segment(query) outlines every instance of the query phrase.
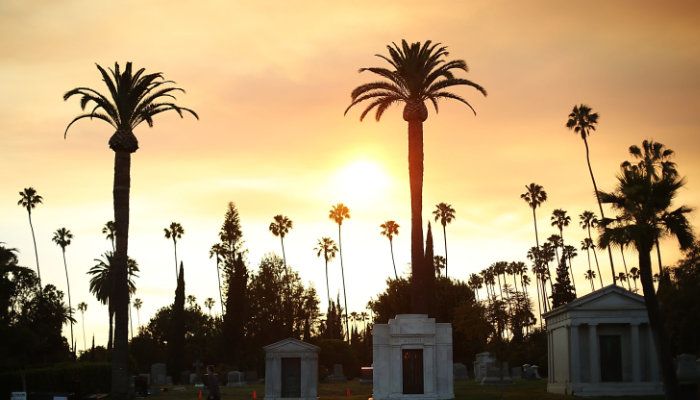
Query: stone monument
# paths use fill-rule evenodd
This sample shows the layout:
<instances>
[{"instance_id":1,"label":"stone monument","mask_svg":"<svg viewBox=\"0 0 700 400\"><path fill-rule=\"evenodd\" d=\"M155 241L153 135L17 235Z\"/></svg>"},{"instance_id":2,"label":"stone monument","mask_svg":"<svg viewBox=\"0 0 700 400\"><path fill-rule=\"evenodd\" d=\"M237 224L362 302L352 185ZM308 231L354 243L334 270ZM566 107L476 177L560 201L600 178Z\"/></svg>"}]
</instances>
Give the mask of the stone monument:
<instances>
[{"instance_id":1,"label":"stone monument","mask_svg":"<svg viewBox=\"0 0 700 400\"><path fill-rule=\"evenodd\" d=\"M308 400L317 400L318 374L318 354L321 348L296 339L288 338L264 347L266 364L265 365L265 400L295 399Z\"/></svg>"},{"instance_id":2,"label":"stone monument","mask_svg":"<svg viewBox=\"0 0 700 400\"><path fill-rule=\"evenodd\" d=\"M332 374L327 376L326 379L327 382L344 382L348 381L344 374L342 364L334 364L333 367L333 372Z\"/></svg>"},{"instance_id":3,"label":"stone monument","mask_svg":"<svg viewBox=\"0 0 700 400\"><path fill-rule=\"evenodd\" d=\"M167 384L167 372L166 364L162 363L156 363L151 365L151 370L150 381L152 385L163 385Z\"/></svg>"},{"instance_id":4,"label":"stone monument","mask_svg":"<svg viewBox=\"0 0 700 400\"><path fill-rule=\"evenodd\" d=\"M246 385L246 382L245 382L243 373L239 371L230 371L227 375L227 382L226 386L229 387L241 387Z\"/></svg>"},{"instance_id":5,"label":"stone monument","mask_svg":"<svg viewBox=\"0 0 700 400\"><path fill-rule=\"evenodd\" d=\"M423 314L402 314L390 319L387 324L375 324L372 332L373 338L373 400L400 399L425 400L441 400L454 399L452 349L452 329L450 323L436 323L435 319Z\"/></svg>"},{"instance_id":6,"label":"stone monument","mask_svg":"<svg viewBox=\"0 0 700 400\"><path fill-rule=\"evenodd\" d=\"M476 381L481 382L483 378L485 378L487 374L488 368L496 363L496 359L488 352L484 352L476 354L474 364L473 362L474 376Z\"/></svg>"},{"instance_id":7,"label":"stone monument","mask_svg":"<svg viewBox=\"0 0 700 400\"><path fill-rule=\"evenodd\" d=\"M466 380L470 377L468 377L467 366L462 363L454 363L453 366L453 376L454 380Z\"/></svg>"}]
</instances>

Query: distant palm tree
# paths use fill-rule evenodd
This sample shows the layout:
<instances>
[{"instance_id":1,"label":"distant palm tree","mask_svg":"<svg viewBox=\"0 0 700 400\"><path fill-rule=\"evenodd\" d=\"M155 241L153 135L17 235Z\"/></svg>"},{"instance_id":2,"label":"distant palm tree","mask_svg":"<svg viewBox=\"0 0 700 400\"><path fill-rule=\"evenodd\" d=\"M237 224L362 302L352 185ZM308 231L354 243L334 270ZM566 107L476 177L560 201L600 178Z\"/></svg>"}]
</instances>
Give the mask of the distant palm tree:
<instances>
[{"instance_id":1,"label":"distant palm tree","mask_svg":"<svg viewBox=\"0 0 700 400\"><path fill-rule=\"evenodd\" d=\"M551 221L551 226L557 227L560 233L562 251L562 255L564 252L565 245L563 233L563 228L569 225L571 220L566 211L562 209L556 209L552 212ZM572 267L570 258L566 258L569 262L569 274L570 272L572 286L574 290L574 294L576 294L576 289L575 280Z\"/></svg>"},{"instance_id":2,"label":"distant palm tree","mask_svg":"<svg viewBox=\"0 0 700 400\"><path fill-rule=\"evenodd\" d=\"M634 283L635 289L634 291L637 292L638 290L637 281L640 277L639 270L637 267L632 267L630 270L630 276Z\"/></svg>"},{"instance_id":3,"label":"distant palm tree","mask_svg":"<svg viewBox=\"0 0 700 400\"><path fill-rule=\"evenodd\" d=\"M211 318L211 311L215 304L215 300L213 298L209 297L210 298L205 299L204 303L205 307L209 310L209 314Z\"/></svg>"},{"instance_id":4,"label":"distant palm tree","mask_svg":"<svg viewBox=\"0 0 700 400\"><path fill-rule=\"evenodd\" d=\"M71 244L71 241L73 237L72 233L64 227L57 229L54 233L52 240L55 243L61 248L66 276L67 286L67 291L69 306L70 323L71 339L71 347L74 354L75 352L75 343L73 337L73 317L72 319L73 312L69 280L69 276L67 266L65 252L66 247Z\"/></svg>"},{"instance_id":5,"label":"distant palm tree","mask_svg":"<svg viewBox=\"0 0 700 400\"><path fill-rule=\"evenodd\" d=\"M64 137L73 124L81 119L100 120L106 122L115 129L115 133L110 137L109 146L115 152L113 190L114 218L116 229L116 244L114 253L116 266L115 289L113 300L116 316L115 348L112 357L112 382L111 399L122 400L128 396L129 385L128 370L128 341L127 332L129 301L128 278L128 239L131 154L138 150L138 140L132 131L144 121L152 128L155 115L174 110L183 118L183 112L187 112L198 118L194 111L176 105L174 93L184 90L176 87L167 87L172 81L163 80L163 73L144 74L145 69L140 69L132 73L132 63L128 62L124 70L116 62L114 69L108 72L98 64L97 67L108 90L106 96L93 89L85 87L77 87L64 94L64 101L73 96L80 96L80 105L83 113L74 118L67 126ZM90 112L85 112L86 107L91 107Z\"/></svg>"},{"instance_id":6,"label":"distant palm tree","mask_svg":"<svg viewBox=\"0 0 700 400\"><path fill-rule=\"evenodd\" d=\"M181 238L184 233L184 230L181 224L176 222L172 222L168 228L164 228L165 239L172 239L174 246L175 267L176 275L176 281L177 279L178 271L177 267L178 263L177 254L177 240Z\"/></svg>"},{"instance_id":7,"label":"distant palm tree","mask_svg":"<svg viewBox=\"0 0 700 400\"><path fill-rule=\"evenodd\" d=\"M20 199L17 204L23 207L27 210L32 237L34 245L35 255L37 270L38 281L40 290L42 286L41 283L41 279L38 255L38 251L35 236L31 215L31 211L39 204L43 204L43 197L37 194L36 190L32 187L24 188L23 191L19 192L20 196Z\"/></svg>"},{"instance_id":8,"label":"distant palm tree","mask_svg":"<svg viewBox=\"0 0 700 400\"><path fill-rule=\"evenodd\" d=\"M587 254L588 268L588 270L591 270L591 263L590 252L592 248L593 250L595 246L590 238L585 238L581 243L581 248L582 250L586 250ZM602 279L601 281L601 288L602 286ZM599 266L598 269L600 271Z\"/></svg>"},{"instance_id":9,"label":"distant palm tree","mask_svg":"<svg viewBox=\"0 0 700 400\"><path fill-rule=\"evenodd\" d=\"M139 298L135 298L133 304L133 305L137 312L137 324L138 328L136 329L140 328L141 324L140 323L140 310L143 305L143 303L141 299Z\"/></svg>"},{"instance_id":10,"label":"distant palm tree","mask_svg":"<svg viewBox=\"0 0 700 400\"><path fill-rule=\"evenodd\" d=\"M379 226L382 229L381 234L389 239L392 262L395 274L395 279L398 280L398 276L395 263L393 248L393 237L398 235L400 226L394 220L389 220Z\"/></svg>"},{"instance_id":11,"label":"distant palm tree","mask_svg":"<svg viewBox=\"0 0 700 400\"><path fill-rule=\"evenodd\" d=\"M433 212L434 218L436 222L439 220L443 228L444 245L445 253L445 277L448 277L447 263L448 261L447 253L446 230L446 225L452 222L455 217L455 211L453 207L449 204L442 202L438 204L437 203L436 208Z\"/></svg>"},{"instance_id":12,"label":"distant palm tree","mask_svg":"<svg viewBox=\"0 0 700 400\"><path fill-rule=\"evenodd\" d=\"M470 274L468 281L468 285L470 289L474 292L476 301L479 301L478 290L482 288L483 286L483 278L477 274Z\"/></svg>"},{"instance_id":13,"label":"distant palm tree","mask_svg":"<svg viewBox=\"0 0 700 400\"><path fill-rule=\"evenodd\" d=\"M114 221L108 221L102 229L102 233L106 236L107 240L110 240L112 247L112 252L116 251L115 244L116 231L116 227Z\"/></svg>"},{"instance_id":14,"label":"distant palm tree","mask_svg":"<svg viewBox=\"0 0 700 400\"><path fill-rule=\"evenodd\" d=\"M85 352L87 348L86 345L85 324L84 319L84 314L87 310L88 305L84 302L80 302L77 306L77 310L81 312L82 321L81 326L82 324L83 334L84 350Z\"/></svg>"},{"instance_id":15,"label":"distant palm tree","mask_svg":"<svg viewBox=\"0 0 700 400\"><path fill-rule=\"evenodd\" d=\"M189 307L193 309L196 305L196 297L193 295L189 295L186 297L186 301Z\"/></svg>"},{"instance_id":16,"label":"distant palm tree","mask_svg":"<svg viewBox=\"0 0 700 400\"><path fill-rule=\"evenodd\" d=\"M97 300L104 304L108 305L109 325L108 349L112 349L113 329L112 323L115 312L113 301L113 278L116 274L115 257L113 253L108 251L103 254L102 259L95 259L96 264L86 273L92 276L89 283L89 291L94 294ZM136 273L139 272L138 263L129 257L128 262L128 288L130 294L135 292L136 288L132 278L137 277Z\"/></svg>"},{"instance_id":17,"label":"distant palm tree","mask_svg":"<svg viewBox=\"0 0 700 400\"><path fill-rule=\"evenodd\" d=\"M221 311L223 317L224 314L224 304L222 296L221 282L220 277L220 263L222 259L226 252L226 251L223 245L219 243L212 245L209 254L209 258L215 257L216 261L217 276L218 286L220 297Z\"/></svg>"},{"instance_id":18,"label":"distant palm tree","mask_svg":"<svg viewBox=\"0 0 700 400\"><path fill-rule=\"evenodd\" d=\"M273 217L273 222L269 225L269 229L272 234L280 237L283 257L284 264L286 269L287 263L284 245L284 238L289 231L293 227L293 223L288 217L281 215L277 215Z\"/></svg>"},{"instance_id":19,"label":"distant palm tree","mask_svg":"<svg viewBox=\"0 0 700 400\"><path fill-rule=\"evenodd\" d=\"M338 248L335 243L331 238L327 237L323 237L319 239L317 245L314 249L318 257L323 256L325 263L325 269L327 289L328 308L330 309L331 305L331 301L329 289L328 270L328 262L333 259L338 251Z\"/></svg>"},{"instance_id":20,"label":"distant palm tree","mask_svg":"<svg viewBox=\"0 0 700 400\"><path fill-rule=\"evenodd\" d=\"M580 226L587 231L588 235L588 247L587 251L590 250L593 252L595 263L598 271L598 275L600 280L601 288L603 287L602 275L600 272L600 268L594 243L592 239L591 228L598 227L599 221L596 216L592 211L587 210L579 215Z\"/></svg>"},{"instance_id":21,"label":"distant palm tree","mask_svg":"<svg viewBox=\"0 0 700 400\"><path fill-rule=\"evenodd\" d=\"M332 207L329 213L329 218L333 220L338 226L338 236L339 254L341 269L341 273L343 288L344 298L346 331L349 339L350 339L350 335L348 317L347 299L345 286L344 273L342 249L341 228L343 221L350 218L349 210L343 203L339 203Z\"/></svg>"},{"instance_id":22,"label":"distant palm tree","mask_svg":"<svg viewBox=\"0 0 700 400\"><path fill-rule=\"evenodd\" d=\"M585 279L589 280L591 286L591 290L594 291L595 290L593 281L595 280L596 275L595 271L594 271L589 268L585 273Z\"/></svg>"},{"instance_id":23,"label":"distant palm tree","mask_svg":"<svg viewBox=\"0 0 700 400\"><path fill-rule=\"evenodd\" d=\"M611 205L618 213L616 220L604 219L601 224L603 230L600 239L600 245L609 248L615 238L620 236L619 231L625 231L636 248L639 256L639 267L645 302L661 368L661 373L667 398L678 398L679 390L668 335L664 326L664 316L657 299L653 281L651 265L651 252L659 236L663 232L673 236L678 240L681 249L686 249L694 244L694 233L686 215L692 210L684 205L671 210L671 205L678 192L684 185L684 180L678 177L677 173L663 172L658 176L654 176L650 169L623 164L616 188L613 192L598 192L602 202Z\"/></svg>"},{"instance_id":24,"label":"distant palm tree","mask_svg":"<svg viewBox=\"0 0 700 400\"><path fill-rule=\"evenodd\" d=\"M449 54L446 47L430 41L411 43L402 40L401 46L394 43L388 47L389 57L382 55L376 55L389 64L389 68L361 68L359 72L368 71L381 77L381 81L364 84L354 89L351 94L351 103L345 111L362 102L370 101L360 117L361 121L371 111L376 108L375 119L379 121L384 112L393 104L404 104L403 119L408 122L409 162L409 174L411 201L411 311L417 313L432 312L435 278L431 267L425 259L423 244L422 193L424 168L423 143L423 122L428 118L428 110L424 102L431 101L437 114L439 99L451 99L461 102L474 111L471 105L462 97L447 90L456 86L468 86L474 88L485 96L486 92L484 88L470 80L454 77L453 70L469 71L464 60L444 60Z\"/></svg>"},{"instance_id":25,"label":"distant palm tree","mask_svg":"<svg viewBox=\"0 0 700 400\"><path fill-rule=\"evenodd\" d=\"M445 269L446 271L446 259L443 257L439 255L435 255L434 257L433 255L433 263L436 276L440 276L441 274L440 270Z\"/></svg>"},{"instance_id":26,"label":"distant palm tree","mask_svg":"<svg viewBox=\"0 0 700 400\"><path fill-rule=\"evenodd\" d=\"M599 116L597 113L592 113L590 107L584 104L573 107L572 112L569 114L566 126L576 134L580 134L585 146L586 154L586 159L589 171L602 219L605 218L604 213L597 186L592 169L590 159L590 152L587 139L591 132L596 130ZM614 276L616 276L611 248L608 248L609 260L613 278L613 284L615 284Z\"/></svg>"},{"instance_id":27,"label":"distant palm tree","mask_svg":"<svg viewBox=\"0 0 700 400\"><path fill-rule=\"evenodd\" d=\"M623 272L619 272L617 278L618 281L623 282L627 281L627 274ZM623 285L622 285L623 287L625 286Z\"/></svg>"},{"instance_id":28,"label":"distant palm tree","mask_svg":"<svg viewBox=\"0 0 700 400\"><path fill-rule=\"evenodd\" d=\"M547 194L541 185L535 183L531 183L525 186L526 190L527 191L519 196L529 205L532 210L533 219L536 243L536 249L539 249L539 243L536 214L536 208L541 206L547 199ZM540 316L541 316L544 308L545 298L540 299L540 286L544 291L544 282L539 279L536 282L536 288L538 299L538 307L540 311ZM533 273L537 276L535 269L533 267Z\"/></svg>"}]
</instances>

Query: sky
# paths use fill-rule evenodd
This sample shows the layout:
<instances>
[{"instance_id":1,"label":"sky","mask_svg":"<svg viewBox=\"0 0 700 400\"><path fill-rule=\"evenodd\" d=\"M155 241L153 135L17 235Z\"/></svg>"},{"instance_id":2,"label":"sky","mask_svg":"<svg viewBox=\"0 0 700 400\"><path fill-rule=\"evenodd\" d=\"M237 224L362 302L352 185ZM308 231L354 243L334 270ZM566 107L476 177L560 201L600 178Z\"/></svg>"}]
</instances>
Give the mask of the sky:
<instances>
[{"instance_id":1,"label":"sky","mask_svg":"<svg viewBox=\"0 0 700 400\"><path fill-rule=\"evenodd\" d=\"M679 171L688 180L674 204L700 208L700 27L698 2L595 1L581 2L431 1L278 2L264 1L34 2L0 1L0 241L18 250L21 265L36 268L26 211L17 205L19 191L32 185L45 200L33 213L42 278L62 290L67 286L60 248L50 241L56 228L68 227L76 237L66 251L73 303L88 302L85 323L88 345L93 334L98 345L107 337L107 310L89 294L87 271L110 246L100 229L112 216L113 153L106 144L113 130L99 121L79 121L64 140L65 125L80 111L77 99L62 101L63 92L81 85L105 91L95 66L130 61L150 72L160 71L186 90L177 103L198 111L201 120L162 114L152 129L143 124L135 130L141 147L132 157L130 254L141 266L137 295L145 304L133 325L144 324L160 308L173 302L175 279L172 241L164 238L163 229L175 220L186 229L177 250L185 266L186 290L202 303L208 296L217 299L215 262L208 257L230 200L240 211L249 268L254 272L264 254L281 253L279 240L267 230L274 214L286 214L295 224L285 240L288 263L326 299L323 263L312 250L322 236L337 238L337 227L327 216L332 205L343 201L352 217L343 224L343 253L349 310L363 311L369 299L381 292L393 272L388 240L380 235L380 224L392 218L401 225L394 242L397 268L405 277L410 259L410 220L406 125L397 106L387 111L381 121L359 121L360 108L343 115L353 88L374 78L358 68L383 65L375 54L384 54L390 42L435 40L448 46L451 58L465 59L471 70L463 75L487 88L487 98L465 87L454 91L470 100L478 115L461 105L447 102L425 122L424 221L428 221L436 203L447 202L456 209L456 219L447 226L448 276L462 280L497 261L523 261L534 240L532 214L519 196L530 181L543 185L550 199L536 212L542 238L558 232L548 222L553 209L564 208L573 219L563 239L578 246L585 233L577 224L580 212L597 208L581 138L564 127L574 104L586 103L600 114L599 127L589 138L592 165L601 190L612 190L620 163L628 158L627 148L649 137L675 150ZM574 262L574 279L583 294L591 289L582 276L589 266L581 250ZM665 264L673 264L681 255L675 242L664 239L661 248ZM330 264L330 294L342 293L338 260ZM442 227L433 225L437 254L444 255ZM611 283L608 263L600 253L604 281ZM635 252L626 252L628 267L636 266ZM697 211L690 216L693 227L700 228ZM76 340L82 350L82 330L78 324Z\"/></svg>"}]
</instances>

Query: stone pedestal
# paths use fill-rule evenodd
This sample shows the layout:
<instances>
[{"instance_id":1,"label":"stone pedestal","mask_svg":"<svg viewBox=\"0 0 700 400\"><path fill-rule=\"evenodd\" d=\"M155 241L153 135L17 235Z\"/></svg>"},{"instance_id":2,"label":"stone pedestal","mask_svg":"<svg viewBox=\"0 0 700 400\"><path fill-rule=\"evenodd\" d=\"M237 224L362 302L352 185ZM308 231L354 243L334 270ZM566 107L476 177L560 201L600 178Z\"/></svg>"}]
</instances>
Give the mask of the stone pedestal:
<instances>
[{"instance_id":1,"label":"stone pedestal","mask_svg":"<svg viewBox=\"0 0 700 400\"><path fill-rule=\"evenodd\" d=\"M445 400L454 398L452 350L452 331L450 323L436 323L434 319L422 314L403 314L389 320L387 324L375 324L373 330L373 400L398 399L425 400Z\"/></svg>"},{"instance_id":2,"label":"stone pedestal","mask_svg":"<svg viewBox=\"0 0 700 400\"><path fill-rule=\"evenodd\" d=\"M264 347L266 360L265 375L265 400L295 399L306 400L317 400L318 374L318 354L321 348L295 339L289 338Z\"/></svg>"}]
</instances>

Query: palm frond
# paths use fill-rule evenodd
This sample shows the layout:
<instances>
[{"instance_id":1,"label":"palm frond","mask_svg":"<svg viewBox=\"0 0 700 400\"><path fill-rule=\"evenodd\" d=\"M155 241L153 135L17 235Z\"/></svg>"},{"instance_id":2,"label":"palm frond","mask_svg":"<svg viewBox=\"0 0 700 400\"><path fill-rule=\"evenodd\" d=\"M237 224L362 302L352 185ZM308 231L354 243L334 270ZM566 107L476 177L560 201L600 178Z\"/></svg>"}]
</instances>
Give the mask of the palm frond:
<instances>
[{"instance_id":1,"label":"palm frond","mask_svg":"<svg viewBox=\"0 0 700 400\"><path fill-rule=\"evenodd\" d=\"M432 95L437 99L442 98L447 98L456 100L461 102L469 107L476 116L476 113L474 108L473 108L469 102L460 96L449 92L436 92Z\"/></svg>"},{"instance_id":2,"label":"palm frond","mask_svg":"<svg viewBox=\"0 0 700 400\"><path fill-rule=\"evenodd\" d=\"M67 136L67 133L69 129L73 124L79 120L86 118L94 119L93 118L102 120L108 123L116 129L117 125L106 115L101 113L92 113L88 114L83 114L76 117L69 123L64 132L64 140Z\"/></svg>"}]
</instances>

